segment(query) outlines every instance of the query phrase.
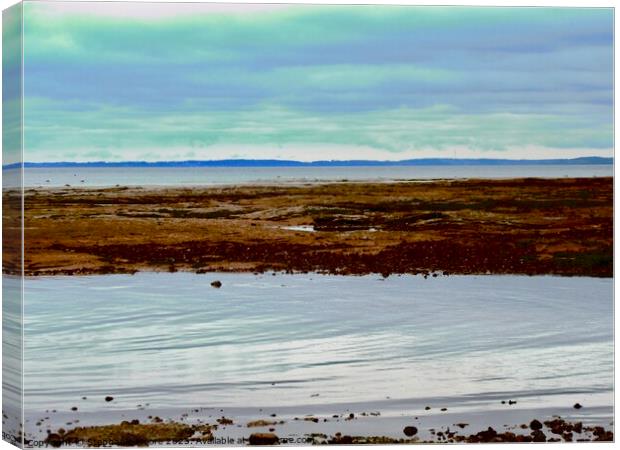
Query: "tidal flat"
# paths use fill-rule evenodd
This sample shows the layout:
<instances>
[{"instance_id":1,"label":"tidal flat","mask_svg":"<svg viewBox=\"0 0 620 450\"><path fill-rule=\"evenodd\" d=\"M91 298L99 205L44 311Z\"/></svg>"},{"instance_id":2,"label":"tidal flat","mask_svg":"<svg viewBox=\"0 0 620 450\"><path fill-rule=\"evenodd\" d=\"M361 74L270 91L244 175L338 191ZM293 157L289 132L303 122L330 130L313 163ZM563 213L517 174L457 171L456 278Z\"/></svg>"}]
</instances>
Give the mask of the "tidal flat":
<instances>
[{"instance_id":1,"label":"tidal flat","mask_svg":"<svg viewBox=\"0 0 620 450\"><path fill-rule=\"evenodd\" d=\"M484 274L571 275L611 277L613 270L613 177L593 178L482 180L444 180L382 183L340 182L322 184L198 187L27 188L25 192L25 273L29 275L67 275L133 273L142 270L208 272L320 272L334 274ZM12 232L9 206L17 193L4 191L7 232ZM4 265L6 273L16 269L8 257Z\"/></svg>"}]
</instances>

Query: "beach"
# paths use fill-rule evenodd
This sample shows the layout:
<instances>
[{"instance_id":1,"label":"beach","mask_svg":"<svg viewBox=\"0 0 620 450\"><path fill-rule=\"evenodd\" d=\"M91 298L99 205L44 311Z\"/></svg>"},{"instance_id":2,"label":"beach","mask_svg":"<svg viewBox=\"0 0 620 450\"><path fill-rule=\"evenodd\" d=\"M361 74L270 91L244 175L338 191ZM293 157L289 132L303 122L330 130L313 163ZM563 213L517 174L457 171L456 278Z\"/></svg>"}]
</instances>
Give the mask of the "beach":
<instances>
[{"instance_id":1,"label":"beach","mask_svg":"<svg viewBox=\"0 0 620 450\"><path fill-rule=\"evenodd\" d=\"M235 446L259 443L255 445L386 444L428 443L557 442L613 441L613 434L609 430L613 425L611 408L595 408L586 413L580 413L572 407L529 409L514 409L498 401L495 408L473 413L451 412L449 407L433 408L426 410L426 406L412 405L405 411L357 411L365 406L372 408L378 405L344 405L339 409L317 411L306 415L276 408L217 409L211 408L180 411L125 411L115 414L98 413L94 414L48 414L49 419L40 422L56 431L48 435L41 433L31 441L56 446L79 443L91 446L117 445L126 446L157 444L204 446ZM110 426L120 415L125 421L121 424ZM153 429L160 433L160 439L154 440Z\"/></svg>"},{"instance_id":2,"label":"beach","mask_svg":"<svg viewBox=\"0 0 620 450\"><path fill-rule=\"evenodd\" d=\"M25 243L27 362L25 388L28 393L25 438L51 445L142 445L191 443L196 445L454 442L491 442L612 440L613 434L611 359L612 178L460 180L307 183L204 187L54 187L25 189ZM589 338L569 332L588 323ZM4 190L5 205L14 205L13 192ZM83 355L78 366L72 355ZM99 380L116 380L112 387Z\"/></svg>"}]
</instances>

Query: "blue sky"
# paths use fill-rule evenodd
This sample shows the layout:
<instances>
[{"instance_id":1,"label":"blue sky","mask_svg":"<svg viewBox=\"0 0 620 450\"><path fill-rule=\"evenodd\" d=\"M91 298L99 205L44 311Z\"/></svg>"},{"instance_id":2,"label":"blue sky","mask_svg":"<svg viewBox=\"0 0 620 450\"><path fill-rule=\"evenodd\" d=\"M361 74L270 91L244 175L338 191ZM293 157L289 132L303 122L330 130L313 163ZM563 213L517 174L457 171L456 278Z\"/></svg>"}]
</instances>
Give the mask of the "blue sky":
<instances>
[{"instance_id":1,"label":"blue sky","mask_svg":"<svg viewBox=\"0 0 620 450\"><path fill-rule=\"evenodd\" d=\"M421 157L454 157L558 158L588 155L611 156L613 152L613 13L611 9L339 6L77 3L35 3L25 4L25 159L30 161L161 160L242 158L329 159L401 159Z\"/></svg>"}]
</instances>

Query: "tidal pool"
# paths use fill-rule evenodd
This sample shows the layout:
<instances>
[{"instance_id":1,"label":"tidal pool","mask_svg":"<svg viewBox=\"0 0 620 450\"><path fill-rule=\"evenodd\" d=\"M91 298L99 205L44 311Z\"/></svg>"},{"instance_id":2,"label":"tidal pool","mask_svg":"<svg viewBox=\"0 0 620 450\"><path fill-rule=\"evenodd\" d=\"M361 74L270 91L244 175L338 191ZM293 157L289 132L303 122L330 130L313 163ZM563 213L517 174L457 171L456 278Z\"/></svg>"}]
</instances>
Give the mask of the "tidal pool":
<instances>
[{"instance_id":1,"label":"tidal pool","mask_svg":"<svg viewBox=\"0 0 620 450\"><path fill-rule=\"evenodd\" d=\"M537 276L455 276L424 279L420 276L347 276L226 273L196 274L176 272L128 275L70 276L28 278L25 283L25 411L68 410L77 403L82 411L129 409L148 403L151 408L321 405L358 402L401 402L418 399L449 398L467 408L469 404L513 398L524 405L551 406L577 397L600 407L613 405L613 279ZM116 399L110 405L100 400L109 394ZM218 290L209 284L216 279L223 283Z\"/></svg>"}]
</instances>

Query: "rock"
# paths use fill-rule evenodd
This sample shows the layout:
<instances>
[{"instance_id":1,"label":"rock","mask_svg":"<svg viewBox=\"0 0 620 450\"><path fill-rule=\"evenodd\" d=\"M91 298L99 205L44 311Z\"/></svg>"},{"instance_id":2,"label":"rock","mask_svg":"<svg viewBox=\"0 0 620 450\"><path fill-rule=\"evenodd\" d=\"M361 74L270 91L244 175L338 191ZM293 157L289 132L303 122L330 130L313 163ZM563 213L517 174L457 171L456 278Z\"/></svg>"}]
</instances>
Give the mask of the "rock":
<instances>
[{"instance_id":1,"label":"rock","mask_svg":"<svg viewBox=\"0 0 620 450\"><path fill-rule=\"evenodd\" d=\"M46 443L53 447L59 448L63 443L63 439L60 435L55 433L50 433L45 440Z\"/></svg>"},{"instance_id":2,"label":"rock","mask_svg":"<svg viewBox=\"0 0 620 450\"><path fill-rule=\"evenodd\" d=\"M408 426L403 429L403 432L406 436L411 437L416 435L418 431L419 430L415 427L413 426Z\"/></svg>"},{"instance_id":3,"label":"rock","mask_svg":"<svg viewBox=\"0 0 620 450\"><path fill-rule=\"evenodd\" d=\"M539 429L532 431L531 435L533 439L533 442L546 442L546 435Z\"/></svg>"},{"instance_id":4,"label":"rock","mask_svg":"<svg viewBox=\"0 0 620 450\"><path fill-rule=\"evenodd\" d=\"M111 396L106 396L105 399L106 402L110 402L115 399Z\"/></svg>"},{"instance_id":5,"label":"rock","mask_svg":"<svg viewBox=\"0 0 620 450\"><path fill-rule=\"evenodd\" d=\"M119 446L124 447L131 447L136 446L145 447L149 445L149 439L145 436L128 432L124 432L119 435L115 443Z\"/></svg>"},{"instance_id":6,"label":"rock","mask_svg":"<svg viewBox=\"0 0 620 450\"><path fill-rule=\"evenodd\" d=\"M492 428L493 427L487 427L489 428L485 431L480 432L476 435L479 436L481 442L489 442L497 437L497 431Z\"/></svg>"},{"instance_id":7,"label":"rock","mask_svg":"<svg viewBox=\"0 0 620 450\"><path fill-rule=\"evenodd\" d=\"M250 428L253 427L265 427L275 425L276 423L275 421L259 420L254 420L256 421L251 421L246 424L246 426Z\"/></svg>"},{"instance_id":8,"label":"rock","mask_svg":"<svg viewBox=\"0 0 620 450\"><path fill-rule=\"evenodd\" d=\"M222 284L221 281L217 280L212 282L211 281L211 286L215 288L221 288Z\"/></svg>"},{"instance_id":9,"label":"rock","mask_svg":"<svg viewBox=\"0 0 620 450\"><path fill-rule=\"evenodd\" d=\"M219 424L224 425L231 425L233 424L233 420L230 419L223 416L222 417L216 420Z\"/></svg>"},{"instance_id":10,"label":"rock","mask_svg":"<svg viewBox=\"0 0 620 450\"><path fill-rule=\"evenodd\" d=\"M353 444L353 439L351 436L347 435L342 436L337 433L334 438L328 441L329 444L335 444L348 445Z\"/></svg>"},{"instance_id":11,"label":"rock","mask_svg":"<svg viewBox=\"0 0 620 450\"><path fill-rule=\"evenodd\" d=\"M533 430L541 430L543 426L541 422L535 419L534 420L530 422L530 428Z\"/></svg>"},{"instance_id":12,"label":"rock","mask_svg":"<svg viewBox=\"0 0 620 450\"><path fill-rule=\"evenodd\" d=\"M271 445L278 444L279 440L278 436L272 433L255 433L250 435L249 440L250 445Z\"/></svg>"},{"instance_id":13,"label":"rock","mask_svg":"<svg viewBox=\"0 0 620 450\"><path fill-rule=\"evenodd\" d=\"M575 408L573 409L581 409L582 407L582 405L578 403L575 403L573 407Z\"/></svg>"},{"instance_id":14,"label":"rock","mask_svg":"<svg viewBox=\"0 0 620 450\"><path fill-rule=\"evenodd\" d=\"M572 430L572 426L568 424L562 419L558 418L550 421L545 421L544 423L550 430L554 434L562 435L566 431Z\"/></svg>"},{"instance_id":15,"label":"rock","mask_svg":"<svg viewBox=\"0 0 620 450\"><path fill-rule=\"evenodd\" d=\"M74 407L71 408L72 411L77 411L78 409L78 408L74 406Z\"/></svg>"},{"instance_id":16,"label":"rock","mask_svg":"<svg viewBox=\"0 0 620 450\"><path fill-rule=\"evenodd\" d=\"M430 406L426 406L425 409L425 410L429 410L432 408Z\"/></svg>"}]
</instances>

